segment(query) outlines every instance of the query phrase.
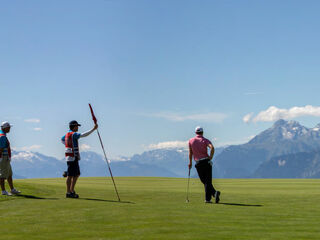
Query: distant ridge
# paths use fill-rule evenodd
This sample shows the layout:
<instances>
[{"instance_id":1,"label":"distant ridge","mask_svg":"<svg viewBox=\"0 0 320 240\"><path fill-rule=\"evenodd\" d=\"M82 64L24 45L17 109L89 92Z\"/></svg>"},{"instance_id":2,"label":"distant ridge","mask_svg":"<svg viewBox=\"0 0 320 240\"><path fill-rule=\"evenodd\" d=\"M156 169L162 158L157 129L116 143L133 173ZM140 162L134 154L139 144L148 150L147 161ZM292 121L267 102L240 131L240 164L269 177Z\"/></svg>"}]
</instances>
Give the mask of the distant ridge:
<instances>
[{"instance_id":1,"label":"distant ridge","mask_svg":"<svg viewBox=\"0 0 320 240\"><path fill-rule=\"evenodd\" d=\"M121 160L111 160L111 166L114 176L143 176L166 177L186 177L188 170L188 150L179 148L171 149L160 149L143 152L142 154L136 154L130 158L122 157ZM66 170L66 164L64 159L59 160L53 157L49 157L39 153L24 151L20 152L14 151L12 159L12 165L14 173L17 178L42 178L61 177L64 170ZM103 156L94 152L88 151L81 153L80 167L81 169L81 176L85 176L89 177L96 176L109 176L107 165ZM217 155L223 150L217 147L216 151ZM194 169L192 171L193 175L195 174Z\"/></svg>"},{"instance_id":2,"label":"distant ridge","mask_svg":"<svg viewBox=\"0 0 320 240\"><path fill-rule=\"evenodd\" d=\"M239 145L233 145L223 148L217 148L214 158L213 177L224 178L250 178L254 177L269 178L309 178L320 177L320 159L319 155L320 147L320 124L312 128L305 127L296 121L292 121L278 120L273 126L260 133L247 143ZM111 168L115 176L136 176L187 177L188 149L177 148L175 149L159 149L146 151L141 154L137 154L130 157L123 157L119 160L111 160ZM61 177L66 168L66 164L63 158L61 160L35 152L21 152L13 151L12 164L14 173L17 178L38 178ZM80 164L82 176L110 176L104 158L99 154L89 151L87 152L82 152ZM198 177L193 166L191 176Z\"/></svg>"},{"instance_id":3,"label":"distant ridge","mask_svg":"<svg viewBox=\"0 0 320 240\"><path fill-rule=\"evenodd\" d=\"M275 157L268 161L260 165L253 175L253 177L258 178L320 178L320 151L313 152L302 152L298 153L279 156Z\"/></svg>"},{"instance_id":4,"label":"distant ridge","mask_svg":"<svg viewBox=\"0 0 320 240\"><path fill-rule=\"evenodd\" d=\"M214 176L225 178L245 178L257 176L256 172L260 165L265 164L273 158L279 156L290 154L294 154L303 152L306 153L320 150L320 131L319 124L313 128L308 128L301 125L296 121L277 120L272 127L255 136L252 140L245 144L234 146L229 146L216 158L214 172ZM266 177L271 176L271 173L266 172L262 174L263 169L260 169L260 176ZM304 154L300 154L299 157L304 159Z\"/></svg>"}]
</instances>

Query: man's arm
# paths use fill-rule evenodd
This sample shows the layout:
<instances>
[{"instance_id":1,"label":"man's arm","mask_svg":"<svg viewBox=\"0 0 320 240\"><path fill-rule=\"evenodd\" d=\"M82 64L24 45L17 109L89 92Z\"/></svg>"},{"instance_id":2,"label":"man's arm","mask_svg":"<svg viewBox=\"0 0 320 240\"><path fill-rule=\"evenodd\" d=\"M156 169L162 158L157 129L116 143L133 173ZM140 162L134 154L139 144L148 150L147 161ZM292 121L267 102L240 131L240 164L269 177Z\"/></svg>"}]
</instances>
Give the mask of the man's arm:
<instances>
[{"instance_id":1,"label":"man's arm","mask_svg":"<svg viewBox=\"0 0 320 240\"><path fill-rule=\"evenodd\" d=\"M80 138L89 136L91 133L95 131L98 127L98 126L96 123L95 126L90 130L86 132L82 133L81 132Z\"/></svg>"},{"instance_id":2,"label":"man's arm","mask_svg":"<svg viewBox=\"0 0 320 240\"><path fill-rule=\"evenodd\" d=\"M65 145L65 134L61 139L62 144Z\"/></svg>"},{"instance_id":3,"label":"man's arm","mask_svg":"<svg viewBox=\"0 0 320 240\"><path fill-rule=\"evenodd\" d=\"M2 158L2 154L5 147L6 147L7 139L5 136L1 136L0 139L0 155Z\"/></svg>"},{"instance_id":4,"label":"man's arm","mask_svg":"<svg viewBox=\"0 0 320 240\"><path fill-rule=\"evenodd\" d=\"M190 170L192 167L192 160L193 154L191 146L189 144L189 163L188 166Z\"/></svg>"},{"instance_id":5,"label":"man's arm","mask_svg":"<svg viewBox=\"0 0 320 240\"><path fill-rule=\"evenodd\" d=\"M210 147L210 154L209 158L211 161L214 155L215 150L213 145L210 143L211 144L208 144L209 149Z\"/></svg>"}]
</instances>

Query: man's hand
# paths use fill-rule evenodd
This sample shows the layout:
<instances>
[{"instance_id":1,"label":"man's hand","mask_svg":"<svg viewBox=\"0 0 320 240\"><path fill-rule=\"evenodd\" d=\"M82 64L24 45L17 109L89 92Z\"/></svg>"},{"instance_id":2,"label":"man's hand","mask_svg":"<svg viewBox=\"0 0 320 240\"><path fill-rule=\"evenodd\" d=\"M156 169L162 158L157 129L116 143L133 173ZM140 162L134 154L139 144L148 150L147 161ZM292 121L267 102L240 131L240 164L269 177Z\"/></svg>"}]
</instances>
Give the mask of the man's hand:
<instances>
[{"instance_id":1,"label":"man's hand","mask_svg":"<svg viewBox=\"0 0 320 240\"><path fill-rule=\"evenodd\" d=\"M94 129L95 130L98 128L98 124L95 124Z\"/></svg>"},{"instance_id":2,"label":"man's hand","mask_svg":"<svg viewBox=\"0 0 320 240\"><path fill-rule=\"evenodd\" d=\"M192 167L192 163L189 163L188 166L190 170Z\"/></svg>"},{"instance_id":3,"label":"man's hand","mask_svg":"<svg viewBox=\"0 0 320 240\"><path fill-rule=\"evenodd\" d=\"M211 161L214 155L215 150L213 145L211 144L208 145L208 146L211 150L210 149L210 154L209 158Z\"/></svg>"}]
</instances>

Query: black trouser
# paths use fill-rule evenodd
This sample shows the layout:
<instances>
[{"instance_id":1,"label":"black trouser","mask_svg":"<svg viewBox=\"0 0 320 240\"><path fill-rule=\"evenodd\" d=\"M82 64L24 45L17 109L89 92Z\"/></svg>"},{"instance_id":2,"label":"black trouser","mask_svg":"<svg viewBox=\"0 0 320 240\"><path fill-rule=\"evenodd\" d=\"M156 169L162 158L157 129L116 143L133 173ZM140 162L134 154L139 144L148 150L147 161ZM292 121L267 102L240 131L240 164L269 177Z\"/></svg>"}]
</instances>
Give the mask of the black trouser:
<instances>
[{"instance_id":1,"label":"black trouser","mask_svg":"<svg viewBox=\"0 0 320 240\"><path fill-rule=\"evenodd\" d=\"M216 191L213 186L212 183L212 167L210 163L209 159L207 160L202 160L198 162L195 166L197 170L199 177L201 181L204 185L205 189L205 195L206 201L210 201L212 196L214 196Z\"/></svg>"}]
</instances>

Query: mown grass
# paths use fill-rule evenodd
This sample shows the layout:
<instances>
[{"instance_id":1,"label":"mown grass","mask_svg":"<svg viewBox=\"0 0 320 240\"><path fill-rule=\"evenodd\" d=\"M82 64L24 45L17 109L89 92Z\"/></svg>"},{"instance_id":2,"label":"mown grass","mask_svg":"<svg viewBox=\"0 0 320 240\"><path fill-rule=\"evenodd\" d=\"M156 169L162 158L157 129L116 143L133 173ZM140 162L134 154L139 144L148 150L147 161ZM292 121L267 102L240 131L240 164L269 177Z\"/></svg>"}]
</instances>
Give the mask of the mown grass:
<instances>
[{"instance_id":1,"label":"mown grass","mask_svg":"<svg viewBox=\"0 0 320 240\"><path fill-rule=\"evenodd\" d=\"M222 192L221 199L221 204L204 204L204 198L203 187L198 179L190 179L190 203L185 203L186 195L187 179L165 178L148 178L115 178L122 202L118 202L110 178L80 178L76 187L81 199L65 199L65 179L38 179L16 180L15 184L17 188L23 191L23 196L10 197L0 196L0 214L1 220L0 239L131 239L246 239L320 239L320 206L320 180L288 179L283 180L273 179L214 179L214 185Z\"/></svg>"}]
</instances>

